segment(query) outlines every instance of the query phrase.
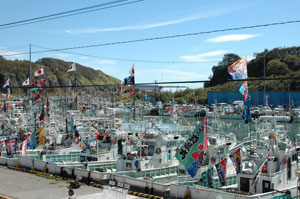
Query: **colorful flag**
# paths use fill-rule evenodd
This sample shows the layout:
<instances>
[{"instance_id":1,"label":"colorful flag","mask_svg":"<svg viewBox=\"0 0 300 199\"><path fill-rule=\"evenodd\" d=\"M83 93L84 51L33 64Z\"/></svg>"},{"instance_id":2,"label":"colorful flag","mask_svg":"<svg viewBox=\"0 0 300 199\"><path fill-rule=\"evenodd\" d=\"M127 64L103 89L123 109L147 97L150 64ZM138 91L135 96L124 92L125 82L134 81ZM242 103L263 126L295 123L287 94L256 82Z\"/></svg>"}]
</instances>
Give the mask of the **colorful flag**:
<instances>
[{"instance_id":1,"label":"colorful flag","mask_svg":"<svg viewBox=\"0 0 300 199\"><path fill-rule=\"evenodd\" d=\"M135 83L135 77L132 75L126 78L124 78L124 85L134 85Z\"/></svg>"},{"instance_id":2,"label":"colorful flag","mask_svg":"<svg viewBox=\"0 0 300 199\"><path fill-rule=\"evenodd\" d=\"M36 143L35 147L37 147L41 146L45 144L45 136L44 138L45 134L45 127L42 127L38 133L36 133L36 141L35 145Z\"/></svg>"},{"instance_id":3,"label":"colorful flag","mask_svg":"<svg viewBox=\"0 0 300 199\"><path fill-rule=\"evenodd\" d=\"M9 77L3 86L3 88L8 87L9 87L10 83L9 82Z\"/></svg>"},{"instance_id":4,"label":"colorful flag","mask_svg":"<svg viewBox=\"0 0 300 199\"><path fill-rule=\"evenodd\" d=\"M43 99L42 92L42 90L39 90L36 94L35 92L35 96L34 94L32 105L34 105L39 102Z\"/></svg>"},{"instance_id":5,"label":"colorful flag","mask_svg":"<svg viewBox=\"0 0 300 199\"><path fill-rule=\"evenodd\" d=\"M129 71L129 75L130 73L133 77L135 75L134 64L133 65Z\"/></svg>"},{"instance_id":6,"label":"colorful flag","mask_svg":"<svg viewBox=\"0 0 300 199\"><path fill-rule=\"evenodd\" d=\"M27 93L28 93L39 91L43 89L41 88L32 88L28 90L27 89Z\"/></svg>"},{"instance_id":7,"label":"colorful flag","mask_svg":"<svg viewBox=\"0 0 300 199\"><path fill-rule=\"evenodd\" d=\"M130 97L135 95L135 89L133 84L131 87L124 89L124 91L122 93L122 97L127 98L125 97Z\"/></svg>"},{"instance_id":8,"label":"colorful flag","mask_svg":"<svg viewBox=\"0 0 300 199\"><path fill-rule=\"evenodd\" d=\"M247 69L247 64L246 57L243 58L235 62L230 66L228 68L228 72L232 77L233 80L239 80L246 79L248 78Z\"/></svg>"},{"instance_id":9,"label":"colorful flag","mask_svg":"<svg viewBox=\"0 0 300 199\"><path fill-rule=\"evenodd\" d=\"M205 143L205 139L206 125L207 121L205 117L201 122L192 133L192 134L188 139L180 148L176 153L175 156L179 161L187 170L192 177L194 177L195 176L197 171L200 167L204 157Z\"/></svg>"},{"instance_id":10,"label":"colorful flag","mask_svg":"<svg viewBox=\"0 0 300 199\"><path fill-rule=\"evenodd\" d=\"M8 156L16 154L17 148L17 138L13 138L15 139L11 139L5 140L5 144L7 153Z\"/></svg>"},{"instance_id":11,"label":"colorful flag","mask_svg":"<svg viewBox=\"0 0 300 199\"><path fill-rule=\"evenodd\" d=\"M22 84L22 86L28 86L29 84L29 78L27 78Z\"/></svg>"},{"instance_id":12,"label":"colorful flag","mask_svg":"<svg viewBox=\"0 0 300 199\"><path fill-rule=\"evenodd\" d=\"M230 159L231 159L235 167L236 171L237 174L241 173L240 172L242 160L240 152L240 148L238 148L234 153L230 155Z\"/></svg>"},{"instance_id":13,"label":"colorful flag","mask_svg":"<svg viewBox=\"0 0 300 199\"><path fill-rule=\"evenodd\" d=\"M248 83L246 80L238 89L239 92L243 95L244 101L244 112L243 117L246 123L250 122L252 121L250 105L249 97L248 92Z\"/></svg>"},{"instance_id":14,"label":"colorful flag","mask_svg":"<svg viewBox=\"0 0 300 199\"><path fill-rule=\"evenodd\" d=\"M256 187L256 186L259 181L262 174L262 170L265 165L266 163L267 165L270 156L270 152L272 151L269 151L267 156L266 158L260 167L257 171L257 172L253 179L252 184L252 185L249 192L252 192L250 191L254 188L252 187Z\"/></svg>"},{"instance_id":15,"label":"colorful flag","mask_svg":"<svg viewBox=\"0 0 300 199\"><path fill-rule=\"evenodd\" d=\"M215 167L216 167L219 178L222 185L223 186L227 185L226 184L226 170L227 158L224 159L220 162L215 165Z\"/></svg>"},{"instance_id":16,"label":"colorful flag","mask_svg":"<svg viewBox=\"0 0 300 199\"><path fill-rule=\"evenodd\" d=\"M246 100L248 96L248 81L245 81L238 89L238 90L243 96L244 100Z\"/></svg>"},{"instance_id":17,"label":"colorful flag","mask_svg":"<svg viewBox=\"0 0 300 199\"><path fill-rule=\"evenodd\" d=\"M27 146L28 138L26 138L24 142L22 144L22 150L21 154L23 155L27 155L26 149L27 151Z\"/></svg>"},{"instance_id":18,"label":"colorful flag","mask_svg":"<svg viewBox=\"0 0 300 199\"><path fill-rule=\"evenodd\" d=\"M35 149L35 144L36 140L35 142L36 138L36 132L34 131L31 136L30 143L30 149Z\"/></svg>"},{"instance_id":19,"label":"colorful flag","mask_svg":"<svg viewBox=\"0 0 300 199\"><path fill-rule=\"evenodd\" d=\"M68 72L76 71L76 64L74 63L71 65L70 65L67 71Z\"/></svg>"},{"instance_id":20,"label":"colorful flag","mask_svg":"<svg viewBox=\"0 0 300 199\"><path fill-rule=\"evenodd\" d=\"M43 75L44 75L44 69L43 68L38 70L34 73L35 78L36 77Z\"/></svg>"}]
</instances>

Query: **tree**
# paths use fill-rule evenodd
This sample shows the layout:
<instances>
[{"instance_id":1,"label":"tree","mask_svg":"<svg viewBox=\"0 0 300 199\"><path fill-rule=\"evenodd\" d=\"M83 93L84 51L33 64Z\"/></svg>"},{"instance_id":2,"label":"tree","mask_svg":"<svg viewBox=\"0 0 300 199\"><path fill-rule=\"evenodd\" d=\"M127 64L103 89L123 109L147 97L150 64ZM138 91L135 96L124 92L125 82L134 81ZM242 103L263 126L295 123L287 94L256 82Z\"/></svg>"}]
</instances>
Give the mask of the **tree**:
<instances>
[{"instance_id":1,"label":"tree","mask_svg":"<svg viewBox=\"0 0 300 199\"><path fill-rule=\"evenodd\" d=\"M270 61L267 64L267 74L266 74L267 76L274 75L284 75L288 73L289 73L288 65L283 62L282 62L278 59L274 59Z\"/></svg>"},{"instance_id":2,"label":"tree","mask_svg":"<svg viewBox=\"0 0 300 199\"><path fill-rule=\"evenodd\" d=\"M283 61L288 65L289 69L296 71L297 70L300 68L300 58L298 56L289 54L289 55L286 56Z\"/></svg>"}]
</instances>

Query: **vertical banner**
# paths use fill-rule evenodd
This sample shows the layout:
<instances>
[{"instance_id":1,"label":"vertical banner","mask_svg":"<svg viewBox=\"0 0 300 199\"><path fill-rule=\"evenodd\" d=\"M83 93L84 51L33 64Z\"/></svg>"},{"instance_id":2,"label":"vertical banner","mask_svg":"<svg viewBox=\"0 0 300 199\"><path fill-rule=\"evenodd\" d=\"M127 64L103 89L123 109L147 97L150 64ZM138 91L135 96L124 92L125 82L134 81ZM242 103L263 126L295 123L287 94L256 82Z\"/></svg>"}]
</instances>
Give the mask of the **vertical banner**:
<instances>
[{"instance_id":1,"label":"vertical banner","mask_svg":"<svg viewBox=\"0 0 300 199\"><path fill-rule=\"evenodd\" d=\"M227 158L224 159L220 162L215 165L215 166L217 170L218 175L222 186L225 186L226 184L226 168Z\"/></svg>"},{"instance_id":2,"label":"vertical banner","mask_svg":"<svg viewBox=\"0 0 300 199\"><path fill-rule=\"evenodd\" d=\"M240 173L240 171L242 161L240 152L240 148L238 148L234 153L230 155L230 159L231 159L235 167L237 175L238 174Z\"/></svg>"},{"instance_id":3,"label":"vertical banner","mask_svg":"<svg viewBox=\"0 0 300 199\"><path fill-rule=\"evenodd\" d=\"M175 156L179 161L187 170L189 174L193 177L196 175L198 169L199 169L204 158L205 143L205 136L207 124L207 120L205 117L201 122L192 133L192 134L176 153Z\"/></svg>"},{"instance_id":4,"label":"vertical banner","mask_svg":"<svg viewBox=\"0 0 300 199\"><path fill-rule=\"evenodd\" d=\"M7 154L8 156L16 154L17 148L17 138L12 139L6 140L5 139L5 143Z\"/></svg>"},{"instance_id":5,"label":"vertical banner","mask_svg":"<svg viewBox=\"0 0 300 199\"><path fill-rule=\"evenodd\" d=\"M35 147L37 148L39 146L44 145L45 141L44 132L45 134L44 130L45 132L45 127L42 127L39 132L39 133L36 134L36 143Z\"/></svg>"}]
</instances>

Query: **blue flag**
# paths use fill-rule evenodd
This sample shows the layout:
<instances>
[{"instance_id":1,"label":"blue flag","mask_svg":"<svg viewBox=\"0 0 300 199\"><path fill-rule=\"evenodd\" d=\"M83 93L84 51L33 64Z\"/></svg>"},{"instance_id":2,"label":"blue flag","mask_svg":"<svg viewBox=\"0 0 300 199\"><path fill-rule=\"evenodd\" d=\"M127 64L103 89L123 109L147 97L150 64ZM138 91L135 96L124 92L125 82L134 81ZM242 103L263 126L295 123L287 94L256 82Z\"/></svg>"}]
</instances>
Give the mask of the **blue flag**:
<instances>
[{"instance_id":1,"label":"blue flag","mask_svg":"<svg viewBox=\"0 0 300 199\"><path fill-rule=\"evenodd\" d=\"M76 130L74 126L74 120L72 119L70 120L71 124L71 130L74 134L76 131Z\"/></svg>"},{"instance_id":2,"label":"blue flag","mask_svg":"<svg viewBox=\"0 0 300 199\"><path fill-rule=\"evenodd\" d=\"M77 91L78 93L77 83L77 79L76 74L75 72L73 83L72 87L73 86L75 94Z\"/></svg>"},{"instance_id":3,"label":"blue flag","mask_svg":"<svg viewBox=\"0 0 300 199\"><path fill-rule=\"evenodd\" d=\"M36 133L35 130L31 136L30 147L31 149L35 149L35 141Z\"/></svg>"}]
</instances>

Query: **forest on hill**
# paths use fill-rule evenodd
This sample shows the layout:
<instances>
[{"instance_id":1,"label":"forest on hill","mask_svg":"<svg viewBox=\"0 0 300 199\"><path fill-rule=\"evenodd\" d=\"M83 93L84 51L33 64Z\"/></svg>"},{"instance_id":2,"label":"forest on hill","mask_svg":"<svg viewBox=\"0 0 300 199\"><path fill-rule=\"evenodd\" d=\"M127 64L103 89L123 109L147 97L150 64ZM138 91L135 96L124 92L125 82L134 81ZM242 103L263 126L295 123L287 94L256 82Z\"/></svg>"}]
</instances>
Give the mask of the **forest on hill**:
<instances>
[{"instance_id":1,"label":"forest on hill","mask_svg":"<svg viewBox=\"0 0 300 199\"><path fill-rule=\"evenodd\" d=\"M263 52L255 53L253 57L247 64L249 84L249 91L264 91L264 81L262 80L251 81L251 79L264 79L264 69L265 73L266 79L283 78L280 80L266 80L266 91L300 91L300 45L295 47L283 48L275 48L271 50L266 50ZM233 53L230 54L225 54L222 60L217 65L212 67L212 74L209 78L210 81L204 84L204 88L194 89L187 89L174 92L161 92L159 98L164 102L169 102L174 98L176 102L181 103L185 102L190 103L194 103L194 94L196 97L197 104L207 104L207 93L210 91L237 91L237 89L243 82L233 82L227 68L236 61L243 58Z\"/></svg>"}]
</instances>

